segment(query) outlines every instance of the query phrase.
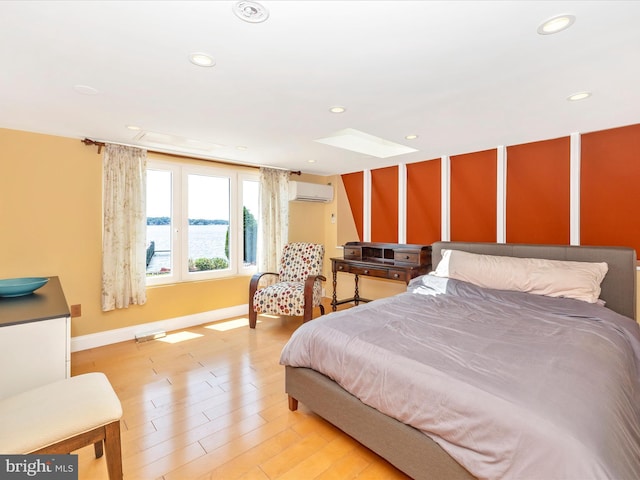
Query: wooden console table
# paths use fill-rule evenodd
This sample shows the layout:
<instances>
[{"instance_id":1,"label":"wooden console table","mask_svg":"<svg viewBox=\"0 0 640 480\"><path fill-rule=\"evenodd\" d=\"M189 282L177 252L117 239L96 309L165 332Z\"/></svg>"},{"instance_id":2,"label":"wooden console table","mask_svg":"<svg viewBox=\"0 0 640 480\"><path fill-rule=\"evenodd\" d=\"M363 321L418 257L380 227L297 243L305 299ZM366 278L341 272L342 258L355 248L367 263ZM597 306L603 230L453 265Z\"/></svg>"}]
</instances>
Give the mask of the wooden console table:
<instances>
[{"instance_id":1,"label":"wooden console table","mask_svg":"<svg viewBox=\"0 0 640 480\"><path fill-rule=\"evenodd\" d=\"M333 279L332 311L336 311L338 305L353 302L356 306L361 302L368 302L371 300L360 297L358 284L360 275L403 281L408 284L411 279L427 273L431 270L431 246L423 245L362 242L348 242L344 247L344 258L331 258ZM353 298L337 300L337 272L350 273L354 275L355 288Z\"/></svg>"}]
</instances>

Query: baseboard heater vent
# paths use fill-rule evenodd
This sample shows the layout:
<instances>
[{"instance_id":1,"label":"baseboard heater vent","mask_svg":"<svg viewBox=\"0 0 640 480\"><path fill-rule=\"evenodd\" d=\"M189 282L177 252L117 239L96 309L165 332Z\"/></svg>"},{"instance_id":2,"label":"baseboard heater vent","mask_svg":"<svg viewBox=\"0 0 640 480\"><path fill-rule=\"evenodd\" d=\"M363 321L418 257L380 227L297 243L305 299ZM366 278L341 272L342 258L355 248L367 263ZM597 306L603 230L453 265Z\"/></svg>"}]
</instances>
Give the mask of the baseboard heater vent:
<instances>
[{"instance_id":1,"label":"baseboard heater vent","mask_svg":"<svg viewBox=\"0 0 640 480\"><path fill-rule=\"evenodd\" d=\"M163 330L156 330L158 331L153 331L140 333L135 335L135 339L137 343L145 342L161 338L166 337L166 332Z\"/></svg>"}]
</instances>

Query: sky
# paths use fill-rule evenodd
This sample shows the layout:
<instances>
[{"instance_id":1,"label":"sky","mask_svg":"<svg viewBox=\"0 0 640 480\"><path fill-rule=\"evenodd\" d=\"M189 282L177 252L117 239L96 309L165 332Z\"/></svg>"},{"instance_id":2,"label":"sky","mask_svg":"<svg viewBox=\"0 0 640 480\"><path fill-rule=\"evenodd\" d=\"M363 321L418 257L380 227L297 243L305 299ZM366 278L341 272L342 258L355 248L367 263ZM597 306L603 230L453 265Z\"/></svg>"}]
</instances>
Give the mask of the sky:
<instances>
[{"instance_id":1,"label":"sky","mask_svg":"<svg viewBox=\"0 0 640 480\"><path fill-rule=\"evenodd\" d=\"M228 178L200 175L189 175L189 218L218 219L229 220L229 182ZM171 203L170 199L171 185L171 171L147 170L147 217L171 217ZM248 181L243 182L243 194L244 204L257 218L258 212L259 185L257 181Z\"/></svg>"}]
</instances>

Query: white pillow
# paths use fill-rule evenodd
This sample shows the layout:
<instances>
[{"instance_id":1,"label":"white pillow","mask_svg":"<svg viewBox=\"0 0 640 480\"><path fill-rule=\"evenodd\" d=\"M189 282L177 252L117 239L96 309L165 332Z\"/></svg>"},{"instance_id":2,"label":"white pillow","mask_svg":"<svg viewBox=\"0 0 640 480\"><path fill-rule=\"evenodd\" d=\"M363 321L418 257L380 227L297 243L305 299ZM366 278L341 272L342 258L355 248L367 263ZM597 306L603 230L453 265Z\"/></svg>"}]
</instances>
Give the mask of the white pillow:
<instances>
[{"instance_id":1,"label":"white pillow","mask_svg":"<svg viewBox=\"0 0 640 480\"><path fill-rule=\"evenodd\" d=\"M477 254L456 250L442 249L442 259L432 274L441 277L446 277L464 281L486 288L518 291L547 296L572 298L592 303L597 303L601 290L600 285L608 270L608 265L604 262L598 263L511 257Z\"/></svg>"}]
</instances>

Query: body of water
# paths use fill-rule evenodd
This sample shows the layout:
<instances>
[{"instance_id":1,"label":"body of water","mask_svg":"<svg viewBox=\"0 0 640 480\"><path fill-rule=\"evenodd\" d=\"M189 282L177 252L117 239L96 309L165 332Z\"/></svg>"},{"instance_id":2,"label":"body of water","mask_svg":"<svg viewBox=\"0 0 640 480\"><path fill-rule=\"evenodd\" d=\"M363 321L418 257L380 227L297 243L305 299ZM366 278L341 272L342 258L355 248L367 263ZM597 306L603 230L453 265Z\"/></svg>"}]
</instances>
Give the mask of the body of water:
<instances>
[{"instance_id":1,"label":"body of water","mask_svg":"<svg viewBox=\"0 0 640 480\"><path fill-rule=\"evenodd\" d=\"M217 257L226 258L225 251L225 244L226 234L228 227L227 225L189 225L189 258L194 260L198 258L213 258ZM158 272L163 268L170 269L171 226L167 225L147 225L147 246L151 241L155 241L155 248L156 252L147 268L147 272Z\"/></svg>"}]
</instances>

